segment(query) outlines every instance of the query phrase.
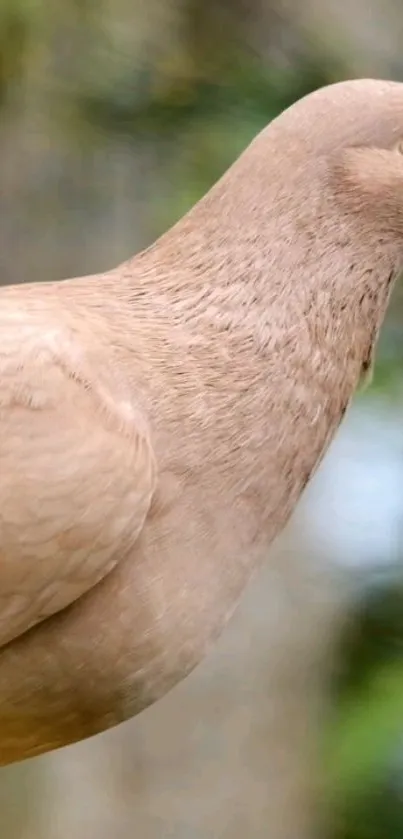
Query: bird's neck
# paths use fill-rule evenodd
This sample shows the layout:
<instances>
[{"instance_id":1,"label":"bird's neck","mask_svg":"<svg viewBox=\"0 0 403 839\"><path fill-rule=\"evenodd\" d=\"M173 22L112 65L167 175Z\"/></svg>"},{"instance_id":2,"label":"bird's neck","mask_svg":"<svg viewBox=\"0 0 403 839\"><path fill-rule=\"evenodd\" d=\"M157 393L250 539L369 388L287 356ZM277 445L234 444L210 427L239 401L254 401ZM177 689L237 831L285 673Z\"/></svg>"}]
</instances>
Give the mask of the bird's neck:
<instances>
[{"instance_id":1,"label":"bird's neck","mask_svg":"<svg viewBox=\"0 0 403 839\"><path fill-rule=\"evenodd\" d=\"M354 225L342 220L337 222L329 215L327 222L314 226L318 206L310 206L296 218L274 213L271 206L257 215L240 201L241 212L223 197L219 214L213 213L216 202L201 204L155 244L119 269L120 290L130 302L135 313L145 298L156 312L193 333L204 335L211 340L248 344L260 359L280 353L295 345L301 356L332 352L341 372L346 360L365 360L372 351L385 311L393 281L399 269L400 252L394 245L370 248L365 236L358 236Z\"/></svg>"},{"instance_id":2,"label":"bird's neck","mask_svg":"<svg viewBox=\"0 0 403 839\"><path fill-rule=\"evenodd\" d=\"M361 247L353 231L342 224L314 229L311 216L318 216L318 207L311 207L296 219L285 214L282 219L270 209L255 216L228 206L224 195L218 219L207 205L188 216L152 247L119 268L114 280L114 292L124 297L134 322L127 321L123 331L134 352L126 354L128 360L144 349L144 370L148 361L158 367L158 340L163 341L165 371L171 365L172 381L184 374L194 369L194 382L199 382L212 403L215 394L226 417L232 412L243 413L244 433L256 440L255 430L258 425L273 448L273 430L281 423L295 424L295 415L306 416L307 430L319 411L330 428L337 424L373 354L380 322L387 302L389 282L395 270L393 252L385 251L375 258L364 241Z\"/></svg>"}]
</instances>

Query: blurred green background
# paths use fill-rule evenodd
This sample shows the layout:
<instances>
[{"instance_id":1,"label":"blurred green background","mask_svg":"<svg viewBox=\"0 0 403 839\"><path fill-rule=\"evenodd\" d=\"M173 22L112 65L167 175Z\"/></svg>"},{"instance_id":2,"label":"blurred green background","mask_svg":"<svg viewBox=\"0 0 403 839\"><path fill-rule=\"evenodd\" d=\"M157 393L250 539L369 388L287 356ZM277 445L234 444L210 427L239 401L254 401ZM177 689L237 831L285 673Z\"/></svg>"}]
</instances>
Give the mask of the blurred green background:
<instances>
[{"instance_id":1,"label":"blurred green background","mask_svg":"<svg viewBox=\"0 0 403 839\"><path fill-rule=\"evenodd\" d=\"M396 291L382 335L373 385L359 397L288 529L272 549L266 565L213 654L182 686L137 719L93 741L0 772L0 839L130 839L209 839L315 839L401 839L403 832L403 299L401 286ZM2 284L91 273L111 266L154 239L208 189L260 128L301 95L332 81L357 76L403 79L403 9L400 0L304 0L97 0L0 0L0 259Z\"/></svg>"}]
</instances>

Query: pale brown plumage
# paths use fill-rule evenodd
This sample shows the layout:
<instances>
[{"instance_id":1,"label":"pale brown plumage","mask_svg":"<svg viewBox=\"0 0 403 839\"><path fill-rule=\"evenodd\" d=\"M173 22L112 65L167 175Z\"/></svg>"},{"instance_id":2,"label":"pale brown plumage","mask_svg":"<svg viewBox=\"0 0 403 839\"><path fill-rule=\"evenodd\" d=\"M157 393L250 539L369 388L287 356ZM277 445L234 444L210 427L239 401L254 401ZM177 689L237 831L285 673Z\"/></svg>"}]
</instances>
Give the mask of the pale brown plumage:
<instances>
[{"instance_id":1,"label":"pale brown plumage","mask_svg":"<svg viewBox=\"0 0 403 839\"><path fill-rule=\"evenodd\" d=\"M403 137L403 84L356 80L329 87L299 102L263 131L211 192L178 224L148 250L106 274L56 283L2 288L0 298L0 763L5 764L86 737L133 715L165 693L199 661L232 612L253 569L265 557L270 542L285 523L338 426L360 378L370 366L392 283L403 266L403 159L396 145Z\"/></svg>"}]
</instances>

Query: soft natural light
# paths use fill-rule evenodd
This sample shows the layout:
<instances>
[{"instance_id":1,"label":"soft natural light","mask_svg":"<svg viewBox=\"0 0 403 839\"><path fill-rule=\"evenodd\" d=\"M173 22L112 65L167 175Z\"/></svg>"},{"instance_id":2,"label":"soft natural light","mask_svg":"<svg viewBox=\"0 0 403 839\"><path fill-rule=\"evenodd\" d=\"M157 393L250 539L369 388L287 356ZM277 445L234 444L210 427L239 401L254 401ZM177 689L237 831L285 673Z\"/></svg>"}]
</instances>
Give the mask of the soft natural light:
<instances>
[{"instance_id":1,"label":"soft natural light","mask_svg":"<svg viewBox=\"0 0 403 839\"><path fill-rule=\"evenodd\" d=\"M352 566L361 564L376 565L393 562L401 556L403 536L403 426L400 415L392 411L390 405L384 410L377 403L353 408L338 434L306 496L308 508L308 525L313 535L331 558L339 563Z\"/></svg>"}]
</instances>

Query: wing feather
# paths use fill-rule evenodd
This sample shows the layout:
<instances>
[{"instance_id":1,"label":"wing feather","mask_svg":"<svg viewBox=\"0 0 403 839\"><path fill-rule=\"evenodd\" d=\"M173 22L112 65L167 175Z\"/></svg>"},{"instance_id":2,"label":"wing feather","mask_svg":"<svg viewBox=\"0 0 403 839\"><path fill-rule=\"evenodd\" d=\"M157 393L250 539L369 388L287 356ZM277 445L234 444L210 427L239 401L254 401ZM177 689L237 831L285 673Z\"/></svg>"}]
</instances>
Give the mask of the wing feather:
<instances>
[{"instance_id":1,"label":"wing feather","mask_svg":"<svg viewBox=\"0 0 403 839\"><path fill-rule=\"evenodd\" d=\"M79 332L39 311L30 311L14 301L3 300L0 311L0 645L9 641L35 624L74 601L106 575L135 542L142 528L152 497L155 481L155 464L146 424L141 413L117 384L106 347L94 339L87 353Z\"/></svg>"}]
</instances>

